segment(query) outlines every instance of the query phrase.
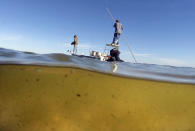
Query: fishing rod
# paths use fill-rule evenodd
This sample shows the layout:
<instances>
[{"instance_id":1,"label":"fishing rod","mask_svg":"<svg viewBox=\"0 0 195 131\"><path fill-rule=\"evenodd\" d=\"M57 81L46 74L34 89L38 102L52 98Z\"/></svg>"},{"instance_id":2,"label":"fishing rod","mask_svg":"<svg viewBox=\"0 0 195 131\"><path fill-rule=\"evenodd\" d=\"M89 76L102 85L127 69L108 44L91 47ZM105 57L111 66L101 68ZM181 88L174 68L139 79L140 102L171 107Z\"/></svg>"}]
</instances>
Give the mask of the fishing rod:
<instances>
[{"instance_id":1,"label":"fishing rod","mask_svg":"<svg viewBox=\"0 0 195 131\"><path fill-rule=\"evenodd\" d=\"M132 50L131 51L130 45L127 39L124 34L122 35L124 40L125 40L127 45L130 52L130 56L131 54L134 60L136 64L137 62ZM115 21L115 20L111 12L107 7L106 10L109 15L113 21L114 23Z\"/></svg>"}]
</instances>

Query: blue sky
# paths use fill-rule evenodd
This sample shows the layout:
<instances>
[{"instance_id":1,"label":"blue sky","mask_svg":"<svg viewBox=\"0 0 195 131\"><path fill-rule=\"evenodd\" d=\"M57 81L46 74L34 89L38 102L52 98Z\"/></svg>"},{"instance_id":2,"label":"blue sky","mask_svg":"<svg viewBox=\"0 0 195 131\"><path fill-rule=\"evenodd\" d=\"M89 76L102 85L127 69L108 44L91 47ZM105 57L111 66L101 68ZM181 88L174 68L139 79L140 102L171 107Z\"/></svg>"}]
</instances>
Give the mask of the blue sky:
<instances>
[{"instance_id":1,"label":"blue sky","mask_svg":"<svg viewBox=\"0 0 195 131\"><path fill-rule=\"evenodd\" d=\"M104 51L105 44L112 42L114 29L113 28L113 21L106 11L106 6L111 11L113 16L122 22L124 29L123 33L120 39L120 44L121 58L127 61L134 62L127 47L127 42L123 39L123 35L127 38L131 48L138 62L143 63L147 63L178 66L188 66L195 67L195 1L193 0L0 0L0 47L25 51L31 51L39 53L65 53L69 49L73 49L70 45L73 39L73 35L77 34L79 38L79 45L78 49L80 54L84 53L84 54L88 55L90 50Z\"/></svg>"}]
</instances>

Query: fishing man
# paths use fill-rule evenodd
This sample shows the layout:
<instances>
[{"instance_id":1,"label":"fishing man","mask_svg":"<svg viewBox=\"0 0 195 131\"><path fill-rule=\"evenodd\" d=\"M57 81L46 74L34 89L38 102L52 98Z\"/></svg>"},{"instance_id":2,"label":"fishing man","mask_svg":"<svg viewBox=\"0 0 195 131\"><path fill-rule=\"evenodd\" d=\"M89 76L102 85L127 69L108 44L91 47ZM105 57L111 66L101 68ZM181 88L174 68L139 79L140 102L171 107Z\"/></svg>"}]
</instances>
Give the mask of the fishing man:
<instances>
[{"instance_id":1,"label":"fishing man","mask_svg":"<svg viewBox=\"0 0 195 131\"><path fill-rule=\"evenodd\" d=\"M123 29L123 27L119 20L116 20L114 26L115 29L113 41L111 44L112 45L119 45L119 39Z\"/></svg>"},{"instance_id":2,"label":"fishing man","mask_svg":"<svg viewBox=\"0 0 195 131\"><path fill-rule=\"evenodd\" d=\"M110 55L107 61L118 61L123 62L123 60L121 60L119 56L120 52L118 49L119 48L114 48L110 50Z\"/></svg>"},{"instance_id":3,"label":"fishing man","mask_svg":"<svg viewBox=\"0 0 195 131\"><path fill-rule=\"evenodd\" d=\"M76 54L77 52L78 40L78 39L77 35L74 35L74 41L70 44L74 46L73 49L73 54Z\"/></svg>"}]
</instances>

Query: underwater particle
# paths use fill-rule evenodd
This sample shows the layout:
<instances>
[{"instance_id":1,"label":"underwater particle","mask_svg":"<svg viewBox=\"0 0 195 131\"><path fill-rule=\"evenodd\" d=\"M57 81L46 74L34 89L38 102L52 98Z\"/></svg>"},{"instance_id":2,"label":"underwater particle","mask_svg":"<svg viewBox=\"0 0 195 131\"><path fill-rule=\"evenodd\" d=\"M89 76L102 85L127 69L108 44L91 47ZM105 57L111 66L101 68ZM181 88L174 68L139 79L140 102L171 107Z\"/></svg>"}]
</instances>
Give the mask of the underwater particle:
<instances>
[{"instance_id":1,"label":"underwater particle","mask_svg":"<svg viewBox=\"0 0 195 131\"><path fill-rule=\"evenodd\" d=\"M116 118L116 117L113 113L109 114L114 118Z\"/></svg>"},{"instance_id":2,"label":"underwater particle","mask_svg":"<svg viewBox=\"0 0 195 131\"><path fill-rule=\"evenodd\" d=\"M115 96L116 95L112 94L112 98L115 98Z\"/></svg>"},{"instance_id":3,"label":"underwater particle","mask_svg":"<svg viewBox=\"0 0 195 131\"><path fill-rule=\"evenodd\" d=\"M38 78L36 78L36 82L39 82L41 80Z\"/></svg>"},{"instance_id":4,"label":"underwater particle","mask_svg":"<svg viewBox=\"0 0 195 131\"><path fill-rule=\"evenodd\" d=\"M20 125L21 124L17 123L17 126L20 127Z\"/></svg>"},{"instance_id":5,"label":"underwater particle","mask_svg":"<svg viewBox=\"0 0 195 131\"><path fill-rule=\"evenodd\" d=\"M81 95L79 94L77 94L77 97L81 97Z\"/></svg>"}]
</instances>

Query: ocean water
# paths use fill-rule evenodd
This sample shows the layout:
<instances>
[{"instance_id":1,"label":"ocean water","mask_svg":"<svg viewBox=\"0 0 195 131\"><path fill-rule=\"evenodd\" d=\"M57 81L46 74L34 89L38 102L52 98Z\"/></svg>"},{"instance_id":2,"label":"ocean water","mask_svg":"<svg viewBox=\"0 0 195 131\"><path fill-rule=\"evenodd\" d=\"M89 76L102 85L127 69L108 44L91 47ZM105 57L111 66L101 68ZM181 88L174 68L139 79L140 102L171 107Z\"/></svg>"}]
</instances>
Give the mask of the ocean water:
<instances>
[{"instance_id":1,"label":"ocean water","mask_svg":"<svg viewBox=\"0 0 195 131\"><path fill-rule=\"evenodd\" d=\"M177 67L164 65L146 64L141 63L119 62L105 62L90 58L81 56L73 56L65 54L54 53L50 54L38 54L31 52L25 52L13 50L2 48L0 48L0 64L2 65L6 65L6 64L10 65L14 64L21 65L32 65L45 66L66 67L70 67L84 69L97 72L113 75L125 77L130 77L144 79L173 82L195 84L195 68L187 67Z\"/></svg>"}]
</instances>

